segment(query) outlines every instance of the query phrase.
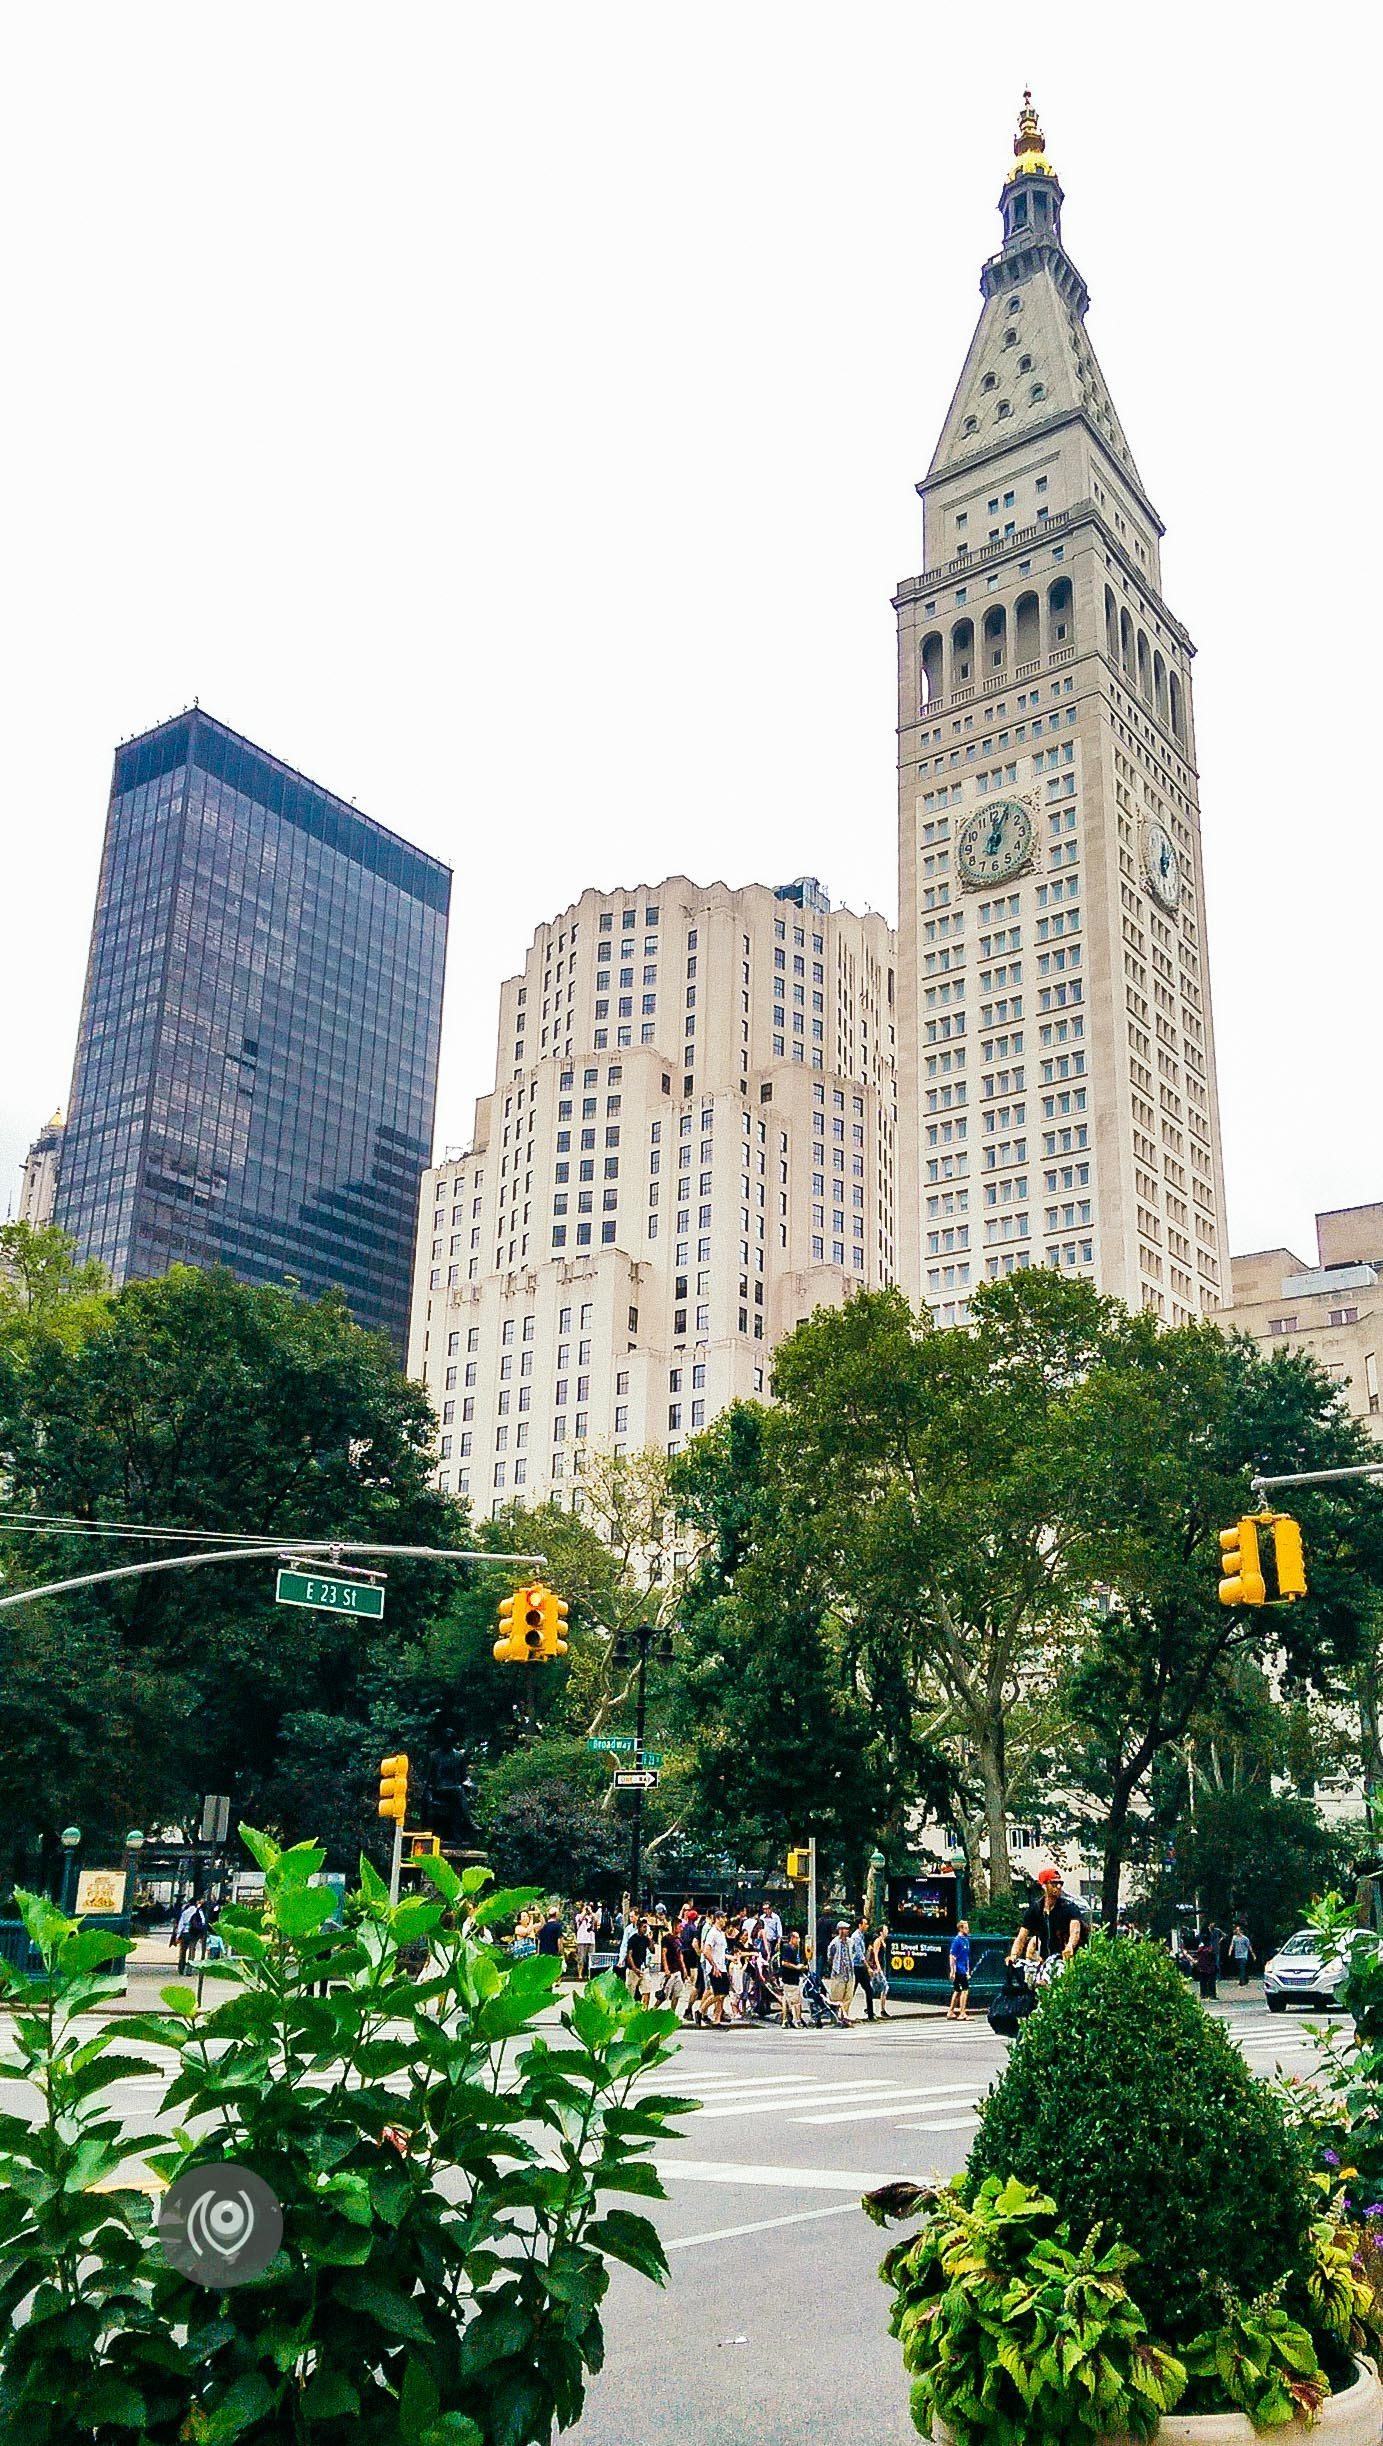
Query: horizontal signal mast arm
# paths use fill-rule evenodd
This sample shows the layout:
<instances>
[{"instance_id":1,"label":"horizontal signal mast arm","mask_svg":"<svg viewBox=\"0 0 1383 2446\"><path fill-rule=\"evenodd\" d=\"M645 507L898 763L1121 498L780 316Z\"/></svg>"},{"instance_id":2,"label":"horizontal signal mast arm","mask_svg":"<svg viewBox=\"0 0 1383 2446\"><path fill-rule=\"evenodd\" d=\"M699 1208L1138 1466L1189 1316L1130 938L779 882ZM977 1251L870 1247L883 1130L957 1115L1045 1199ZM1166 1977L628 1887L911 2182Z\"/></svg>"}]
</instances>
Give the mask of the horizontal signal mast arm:
<instances>
[{"instance_id":1,"label":"horizontal signal mast arm","mask_svg":"<svg viewBox=\"0 0 1383 2446\"><path fill-rule=\"evenodd\" d=\"M367 1544L338 1540L299 1540L253 1543L120 1566L44 1584L0 1596L0 1610L97 1585L160 1572L192 1569L211 1564L275 1556L285 1560L308 1555L324 1556L334 1563L346 1557L385 1556L452 1563L543 1564L544 1557L409 1546Z\"/></svg>"}]
</instances>

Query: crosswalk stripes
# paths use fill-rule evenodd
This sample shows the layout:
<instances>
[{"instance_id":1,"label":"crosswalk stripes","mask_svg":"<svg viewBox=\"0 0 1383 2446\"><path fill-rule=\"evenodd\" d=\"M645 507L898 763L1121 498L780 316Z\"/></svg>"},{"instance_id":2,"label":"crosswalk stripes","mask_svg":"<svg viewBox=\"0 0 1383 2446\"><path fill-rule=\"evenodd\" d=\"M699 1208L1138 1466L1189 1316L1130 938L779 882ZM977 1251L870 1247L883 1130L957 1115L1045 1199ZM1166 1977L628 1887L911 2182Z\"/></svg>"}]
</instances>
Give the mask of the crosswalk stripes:
<instances>
[{"instance_id":1,"label":"crosswalk stripes","mask_svg":"<svg viewBox=\"0 0 1383 2446\"><path fill-rule=\"evenodd\" d=\"M760 2055L757 2070L744 2063L697 2063L661 2068L647 2086L695 2097L699 2110L685 2129L687 2137L703 2125L723 2120L746 2124L766 2120L803 2129L875 2124L914 2134L963 2133L978 2128L978 2108L997 2067L973 2066L969 2077L916 2081L885 2070L877 2055L869 2072L860 2058L848 2066L839 2054L794 2068L769 2069ZM1250 2063L1265 2056L1285 2064L1313 2052L1306 2034L1267 2032L1259 2028L1238 2039ZM950 2068L938 2062L937 2073Z\"/></svg>"}]
</instances>

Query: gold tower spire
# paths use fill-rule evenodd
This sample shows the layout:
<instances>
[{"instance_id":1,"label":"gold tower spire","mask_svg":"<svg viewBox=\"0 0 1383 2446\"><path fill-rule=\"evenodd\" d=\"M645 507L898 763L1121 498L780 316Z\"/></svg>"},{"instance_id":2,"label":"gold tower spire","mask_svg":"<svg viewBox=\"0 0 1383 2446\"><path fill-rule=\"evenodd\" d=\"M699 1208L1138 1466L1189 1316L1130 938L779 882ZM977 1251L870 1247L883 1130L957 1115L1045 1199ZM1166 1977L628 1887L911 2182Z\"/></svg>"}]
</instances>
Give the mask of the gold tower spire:
<instances>
[{"instance_id":1,"label":"gold tower spire","mask_svg":"<svg viewBox=\"0 0 1383 2446\"><path fill-rule=\"evenodd\" d=\"M1008 184L1020 176L1031 175L1055 177L1055 172L1045 153L1045 139L1032 99L1031 89L1025 89L1018 119L1018 130L1013 141L1015 165L1009 174Z\"/></svg>"}]
</instances>

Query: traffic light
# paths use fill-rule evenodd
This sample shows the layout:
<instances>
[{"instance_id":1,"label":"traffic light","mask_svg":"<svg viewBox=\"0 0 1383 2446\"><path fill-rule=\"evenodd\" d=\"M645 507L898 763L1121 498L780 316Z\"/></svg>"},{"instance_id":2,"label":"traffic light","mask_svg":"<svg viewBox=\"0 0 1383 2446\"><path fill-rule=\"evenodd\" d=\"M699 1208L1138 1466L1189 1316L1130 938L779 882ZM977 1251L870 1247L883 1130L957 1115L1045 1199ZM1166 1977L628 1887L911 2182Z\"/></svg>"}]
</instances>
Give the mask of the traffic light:
<instances>
[{"instance_id":1,"label":"traffic light","mask_svg":"<svg viewBox=\"0 0 1383 2446\"><path fill-rule=\"evenodd\" d=\"M393 1820L402 1828L406 1815L409 1762L407 1754L398 1754L381 1760L378 1807L377 1812L379 1817Z\"/></svg>"},{"instance_id":2,"label":"traffic light","mask_svg":"<svg viewBox=\"0 0 1383 2446\"><path fill-rule=\"evenodd\" d=\"M543 1652L545 1657L565 1656L568 1652L567 1623L569 1608L567 1602L550 1589L543 1589L541 1604L544 1631Z\"/></svg>"},{"instance_id":3,"label":"traffic light","mask_svg":"<svg viewBox=\"0 0 1383 2446\"><path fill-rule=\"evenodd\" d=\"M1223 1572L1219 1585L1220 1603L1227 1605L1256 1605L1290 1603L1307 1594L1300 1524L1293 1517L1265 1512L1241 1519L1234 1528L1220 1533Z\"/></svg>"},{"instance_id":4,"label":"traffic light","mask_svg":"<svg viewBox=\"0 0 1383 2446\"><path fill-rule=\"evenodd\" d=\"M1223 1605L1262 1606L1266 1599L1266 1587L1261 1565L1257 1522L1251 1518L1241 1518L1233 1528L1219 1533L1222 1557L1219 1599Z\"/></svg>"},{"instance_id":5,"label":"traffic light","mask_svg":"<svg viewBox=\"0 0 1383 2446\"><path fill-rule=\"evenodd\" d=\"M428 1857L440 1857L442 1848L440 1837L429 1829L415 1833L409 1837L410 1858L415 1861Z\"/></svg>"},{"instance_id":6,"label":"traffic light","mask_svg":"<svg viewBox=\"0 0 1383 2446\"><path fill-rule=\"evenodd\" d=\"M810 1851L805 1847L794 1847L789 1849L787 1856L786 1872L790 1881L807 1881L810 1874Z\"/></svg>"},{"instance_id":7,"label":"traffic light","mask_svg":"<svg viewBox=\"0 0 1383 2446\"><path fill-rule=\"evenodd\" d=\"M1265 1523L1270 1524L1270 1535L1273 1552L1275 1588L1269 1585L1268 1602L1292 1602L1306 1594L1302 1533L1299 1523L1289 1515L1264 1515Z\"/></svg>"},{"instance_id":8,"label":"traffic light","mask_svg":"<svg viewBox=\"0 0 1383 2446\"><path fill-rule=\"evenodd\" d=\"M533 1584L522 1588L500 1603L499 1612L501 1636L494 1644L493 1652L496 1660L530 1664L541 1661L546 1653L543 1601L546 1593L540 1584Z\"/></svg>"},{"instance_id":9,"label":"traffic light","mask_svg":"<svg viewBox=\"0 0 1383 2446\"><path fill-rule=\"evenodd\" d=\"M499 1609L500 1636L493 1645L495 1660L532 1664L568 1653L567 1630L568 1603L540 1582L522 1588L501 1602Z\"/></svg>"}]
</instances>

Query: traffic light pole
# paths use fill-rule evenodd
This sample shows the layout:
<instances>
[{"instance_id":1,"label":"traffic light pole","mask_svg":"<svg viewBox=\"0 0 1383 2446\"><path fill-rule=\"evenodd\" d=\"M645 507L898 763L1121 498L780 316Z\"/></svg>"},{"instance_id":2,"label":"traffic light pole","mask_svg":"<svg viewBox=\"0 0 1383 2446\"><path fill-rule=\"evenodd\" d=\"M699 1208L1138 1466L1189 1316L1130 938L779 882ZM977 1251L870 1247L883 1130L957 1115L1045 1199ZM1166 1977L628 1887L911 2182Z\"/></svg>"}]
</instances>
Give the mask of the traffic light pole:
<instances>
[{"instance_id":1,"label":"traffic light pole","mask_svg":"<svg viewBox=\"0 0 1383 2446\"><path fill-rule=\"evenodd\" d=\"M1262 1496L1266 1491L1282 1487L1319 1484L1363 1478L1374 1479L1383 1476L1383 1461L1374 1464L1360 1465L1318 1471L1270 1475L1256 1475L1250 1480L1251 1491L1257 1496Z\"/></svg>"},{"instance_id":2,"label":"traffic light pole","mask_svg":"<svg viewBox=\"0 0 1383 2446\"><path fill-rule=\"evenodd\" d=\"M649 1648L655 1635L654 1626L639 1625L634 1635L638 1645L638 1661L636 1707L635 1766L642 1769L646 1718L646 1670ZM636 1915L639 1909L642 1843L643 1788L641 1784L635 1788L631 1835L630 1888L631 1908Z\"/></svg>"},{"instance_id":3,"label":"traffic light pole","mask_svg":"<svg viewBox=\"0 0 1383 2446\"><path fill-rule=\"evenodd\" d=\"M808 1951L810 1959L814 1964L818 1940L818 1908L817 1843L814 1833L808 1840L809 1867L808 1936Z\"/></svg>"},{"instance_id":4,"label":"traffic light pole","mask_svg":"<svg viewBox=\"0 0 1383 2446\"><path fill-rule=\"evenodd\" d=\"M389 1883L389 1899L391 1907L398 1905L400 1895L403 1842L403 1825L401 1818L395 1820Z\"/></svg>"},{"instance_id":5,"label":"traffic light pole","mask_svg":"<svg viewBox=\"0 0 1383 2446\"><path fill-rule=\"evenodd\" d=\"M372 1544L340 1539L296 1539L286 1547L282 1540L246 1539L237 1544L111 1568L41 1584L0 1596L0 1611L103 1583L162 1572L193 1569L212 1564L245 1561L259 1556L290 1563L297 1556L324 1555L337 1564L345 1557L386 1556L450 1563L542 1564L546 1558L538 1555L516 1555L404 1545ZM62 1524L39 1528L42 1535L121 1534L195 1538L196 1531L126 1529L123 1524ZM7 1530L33 1526L17 1516L0 1522Z\"/></svg>"}]
</instances>

